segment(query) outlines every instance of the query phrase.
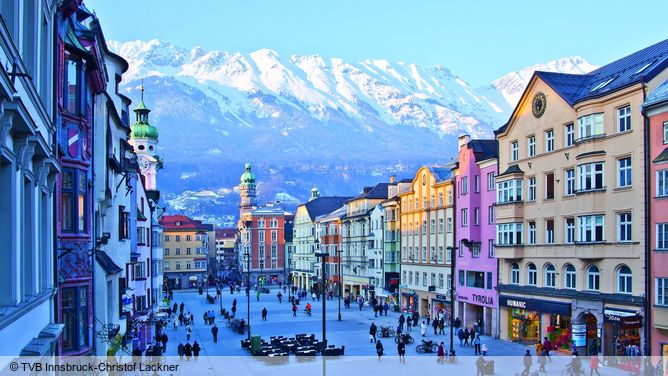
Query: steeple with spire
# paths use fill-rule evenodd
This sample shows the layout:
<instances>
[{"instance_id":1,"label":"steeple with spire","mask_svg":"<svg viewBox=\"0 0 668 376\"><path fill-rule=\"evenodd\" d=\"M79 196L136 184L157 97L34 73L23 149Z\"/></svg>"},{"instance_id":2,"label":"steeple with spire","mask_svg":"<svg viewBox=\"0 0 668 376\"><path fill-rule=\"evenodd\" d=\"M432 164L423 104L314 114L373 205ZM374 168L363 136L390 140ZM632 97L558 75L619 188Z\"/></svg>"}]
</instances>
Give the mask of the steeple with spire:
<instances>
[{"instance_id":1,"label":"steeple with spire","mask_svg":"<svg viewBox=\"0 0 668 376\"><path fill-rule=\"evenodd\" d=\"M151 110L146 105L144 101L144 83L142 78L142 83L140 88L141 96L140 102L134 110L136 117L136 122L131 127L132 132L131 135L130 143L134 148L134 150L137 155L140 169L146 180L146 189L152 191L157 189L156 177L160 162L159 158L156 154L159 134L158 129L150 124L148 116Z\"/></svg>"},{"instance_id":2,"label":"steeple with spire","mask_svg":"<svg viewBox=\"0 0 668 376\"><path fill-rule=\"evenodd\" d=\"M241 175L239 187L240 199L240 219L249 215L251 211L257 208L256 197L256 182L254 174L251 171L251 167L250 163L245 163L245 172Z\"/></svg>"}]
</instances>

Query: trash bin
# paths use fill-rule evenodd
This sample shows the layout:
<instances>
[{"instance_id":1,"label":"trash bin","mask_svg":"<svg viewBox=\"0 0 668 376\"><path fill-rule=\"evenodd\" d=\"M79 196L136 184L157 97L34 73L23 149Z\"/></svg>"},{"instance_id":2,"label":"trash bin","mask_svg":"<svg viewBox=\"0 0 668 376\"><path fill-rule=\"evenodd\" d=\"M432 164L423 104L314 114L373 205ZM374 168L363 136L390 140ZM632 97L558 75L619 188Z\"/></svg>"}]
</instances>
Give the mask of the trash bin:
<instances>
[{"instance_id":1,"label":"trash bin","mask_svg":"<svg viewBox=\"0 0 668 376\"><path fill-rule=\"evenodd\" d=\"M260 336L253 336L252 335L250 344L251 346L251 354L256 355L260 353L261 347L262 345Z\"/></svg>"}]
</instances>

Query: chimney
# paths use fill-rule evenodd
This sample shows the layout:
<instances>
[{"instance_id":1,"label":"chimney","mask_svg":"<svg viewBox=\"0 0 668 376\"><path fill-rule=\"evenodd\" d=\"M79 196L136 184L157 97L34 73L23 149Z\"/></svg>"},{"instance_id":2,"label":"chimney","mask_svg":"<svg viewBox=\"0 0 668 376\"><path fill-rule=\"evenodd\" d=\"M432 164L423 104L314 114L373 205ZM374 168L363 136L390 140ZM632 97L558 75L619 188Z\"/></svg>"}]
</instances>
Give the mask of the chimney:
<instances>
[{"instance_id":1,"label":"chimney","mask_svg":"<svg viewBox=\"0 0 668 376\"><path fill-rule=\"evenodd\" d=\"M389 179L389 183L391 183L392 184L396 182L396 175L392 174L394 175L391 175Z\"/></svg>"},{"instance_id":2,"label":"chimney","mask_svg":"<svg viewBox=\"0 0 668 376\"><path fill-rule=\"evenodd\" d=\"M467 134L465 134L458 137L458 145L460 150L464 145L468 144L470 140L470 136Z\"/></svg>"}]
</instances>

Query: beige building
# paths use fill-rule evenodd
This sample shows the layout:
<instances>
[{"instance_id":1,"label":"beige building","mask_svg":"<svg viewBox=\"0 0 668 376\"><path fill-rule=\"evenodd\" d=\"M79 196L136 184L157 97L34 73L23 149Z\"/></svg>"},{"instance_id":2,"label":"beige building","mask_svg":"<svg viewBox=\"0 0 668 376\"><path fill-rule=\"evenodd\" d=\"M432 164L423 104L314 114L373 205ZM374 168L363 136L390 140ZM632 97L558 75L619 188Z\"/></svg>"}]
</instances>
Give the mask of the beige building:
<instances>
[{"instance_id":1,"label":"beige building","mask_svg":"<svg viewBox=\"0 0 668 376\"><path fill-rule=\"evenodd\" d=\"M171 289L194 288L201 286L207 281L208 273L209 233L212 229L212 225L205 224L182 215L166 215L161 218L160 223L163 227L163 269L165 282Z\"/></svg>"},{"instance_id":2,"label":"beige building","mask_svg":"<svg viewBox=\"0 0 668 376\"><path fill-rule=\"evenodd\" d=\"M535 72L508 123L496 132L499 143L499 175L497 179L497 224L496 247L499 260L500 338L533 343L548 335L555 346L568 349L573 340L584 355L595 351L608 355L624 353L631 345L643 349L645 266L644 120L640 111L645 91L667 73L650 78L644 70L649 62L657 58L652 46L641 54L631 55L586 75L577 75Z\"/></svg>"},{"instance_id":3,"label":"beige building","mask_svg":"<svg viewBox=\"0 0 668 376\"><path fill-rule=\"evenodd\" d=\"M421 167L417 172L410 189L406 192L399 194L400 204L401 242L401 274L400 299L402 310L417 311L422 317L428 312L443 312L449 318L450 310L450 301L447 292L450 287L450 267L451 255L447 248L453 245L453 225L454 187L451 175L451 167Z\"/></svg>"}]
</instances>

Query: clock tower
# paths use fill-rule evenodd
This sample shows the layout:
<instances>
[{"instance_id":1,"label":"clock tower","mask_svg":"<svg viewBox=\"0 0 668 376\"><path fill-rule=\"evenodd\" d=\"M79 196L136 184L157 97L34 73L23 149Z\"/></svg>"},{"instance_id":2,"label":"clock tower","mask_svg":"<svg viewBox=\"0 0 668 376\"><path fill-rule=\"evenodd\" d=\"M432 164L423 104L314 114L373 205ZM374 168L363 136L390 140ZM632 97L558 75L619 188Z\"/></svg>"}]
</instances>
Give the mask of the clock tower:
<instances>
[{"instance_id":1,"label":"clock tower","mask_svg":"<svg viewBox=\"0 0 668 376\"><path fill-rule=\"evenodd\" d=\"M239 190L240 196L240 219L242 219L250 214L251 211L257 208L256 199L256 183L254 174L251 171L251 167L250 163L246 163L244 172L240 178Z\"/></svg>"},{"instance_id":2,"label":"clock tower","mask_svg":"<svg viewBox=\"0 0 668 376\"><path fill-rule=\"evenodd\" d=\"M141 100L138 106L134 111L136 115L136 121L132 128L132 134L130 142L133 147L138 157L138 161L141 173L145 179L147 191L157 191L157 184L156 180L157 174L157 170L160 168L161 160L156 154L159 133L156 127L150 125L148 118L150 110L146 106L144 102L144 87L142 83L141 90Z\"/></svg>"}]
</instances>

